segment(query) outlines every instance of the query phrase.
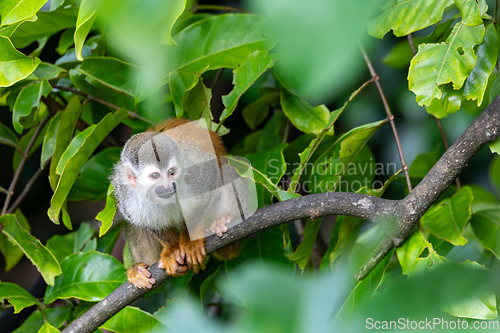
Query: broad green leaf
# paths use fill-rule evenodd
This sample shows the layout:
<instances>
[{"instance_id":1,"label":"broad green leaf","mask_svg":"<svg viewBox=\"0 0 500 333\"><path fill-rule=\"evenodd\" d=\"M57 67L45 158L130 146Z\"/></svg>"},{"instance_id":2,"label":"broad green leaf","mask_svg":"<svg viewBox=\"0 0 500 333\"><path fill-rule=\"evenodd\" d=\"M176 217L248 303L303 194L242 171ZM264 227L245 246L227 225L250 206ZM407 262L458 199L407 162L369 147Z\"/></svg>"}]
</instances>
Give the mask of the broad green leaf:
<instances>
[{"instance_id":1,"label":"broad green leaf","mask_svg":"<svg viewBox=\"0 0 500 333\"><path fill-rule=\"evenodd\" d=\"M500 138L489 144L490 150L493 152L491 153L495 153L499 155L500 155Z\"/></svg>"},{"instance_id":2,"label":"broad green leaf","mask_svg":"<svg viewBox=\"0 0 500 333\"><path fill-rule=\"evenodd\" d=\"M493 185L497 193L500 193L500 156L494 156L489 167L489 177L490 181Z\"/></svg>"},{"instance_id":3,"label":"broad green leaf","mask_svg":"<svg viewBox=\"0 0 500 333\"><path fill-rule=\"evenodd\" d=\"M92 85L94 80L113 90L127 94L131 96L135 95L136 82L131 73L135 66L114 58L108 57L91 57L86 59L81 63L80 72L87 76L87 81Z\"/></svg>"},{"instance_id":4,"label":"broad green leaf","mask_svg":"<svg viewBox=\"0 0 500 333\"><path fill-rule=\"evenodd\" d=\"M195 73L188 72L182 71L174 71L169 74L169 86L170 92L172 96L173 102L176 112L176 117L181 117L184 111L183 107L185 92L189 91L195 87L200 78L199 74Z\"/></svg>"},{"instance_id":5,"label":"broad green leaf","mask_svg":"<svg viewBox=\"0 0 500 333\"><path fill-rule=\"evenodd\" d=\"M1 26L9 25L18 22L22 21L31 17L37 13L47 0L5 0L0 3L0 10Z\"/></svg>"},{"instance_id":6,"label":"broad green leaf","mask_svg":"<svg viewBox=\"0 0 500 333\"><path fill-rule=\"evenodd\" d=\"M471 224L474 233L481 242L484 247L494 253L497 258L500 258L500 208L493 209L485 210L479 212L472 215Z\"/></svg>"},{"instance_id":7,"label":"broad green leaf","mask_svg":"<svg viewBox=\"0 0 500 333\"><path fill-rule=\"evenodd\" d=\"M418 179L423 179L437 162L441 155L441 146L437 145L433 150L427 153L422 153L417 156L412 163L409 169L409 173L410 177Z\"/></svg>"},{"instance_id":8,"label":"broad green leaf","mask_svg":"<svg viewBox=\"0 0 500 333\"><path fill-rule=\"evenodd\" d=\"M47 62L41 62L39 65L32 74L27 78L30 79L33 77L40 80L47 79L45 80L50 80L58 77L61 76L67 75L67 71L65 69Z\"/></svg>"},{"instance_id":9,"label":"broad green leaf","mask_svg":"<svg viewBox=\"0 0 500 333\"><path fill-rule=\"evenodd\" d=\"M41 167L43 167L45 163L53 154L55 149L57 133L60 122L63 112L58 112L50 121L47 127L47 130L45 134L43 142L41 155L40 162Z\"/></svg>"},{"instance_id":10,"label":"broad green leaf","mask_svg":"<svg viewBox=\"0 0 500 333\"><path fill-rule=\"evenodd\" d=\"M121 147L112 147L104 149L89 159L82 168L79 175L74 184L68 196L68 200L73 201L79 201L84 200L95 201L104 199L108 190L109 180L109 175L113 172L113 167L118 161L120 157Z\"/></svg>"},{"instance_id":11,"label":"broad green leaf","mask_svg":"<svg viewBox=\"0 0 500 333\"><path fill-rule=\"evenodd\" d=\"M8 87L30 75L37 67L40 63L40 59L38 58L33 59L16 50L9 38L0 35L0 50L3 50L0 54L0 87Z\"/></svg>"},{"instance_id":12,"label":"broad green leaf","mask_svg":"<svg viewBox=\"0 0 500 333\"><path fill-rule=\"evenodd\" d=\"M49 179L52 189L55 190L60 176L56 172L56 168L62 155L69 144L73 136L73 132L82 110L82 106L77 96L73 96L69 101L65 109L62 113L61 121L60 121L56 136L55 148L53 153L50 168Z\"/></svg>"},{"instance_id":13,"label":"broad green leaf","mask_svg":"<svg viewBox=\"0 0 500 333\"><path fill-rule=\"evenodd\" d=\"M429 231L437 237L446 240L455 245L463 245L467 243L467 239L462 236L463 231L471 215L472 192L470 188L464 187L452 197L442 201L434 207L428 210L421 218L421 224L424 229Z\"/></svg>"},{"instance_id":14,"label":"broad green leaf","mask_svg":"<svg viewBox=\"0 0 500 333\"><path fill-rule=\"evenodd\" d=\"M81 223L79 229L75 231L62 235L55 235L50 238L47 242L47 247L60 262L61 262L68 256L72 254L83 250L91 240L94 235L94 231L89 223Z\"/></svg>"},{"instance_id":15,"label":"broad green leaf","mask_svg":"<svg viewBox=\"0 0 500 333\"><path fill-rule=\"evenodd\" d=\"M270 39L276 41L276 51L280 54L274 70L275 75L283 86L299 96L307 96L317 100L330 99L347 85L354 84L358 74L363 71L365 66L359 47L360 42L366 46L370 43L366 31L365 24L357 24L349 17L355 12L359 22L366 22L375 15L379 2L370 0L345 1L315 0L304 1L300 0L254 0L249 2L250 8L253 12L260 14L266 21L266 32ZM341 44L342 52L338 51Z\"/></svg>"},{"instance_id":16,"label":"broad green leaf","mask_svg":"<svg viewBox=\"0 0 500 333\"><path fill-rule=\"evenodd\" d=\"M408 77L409 83L409 88L417 95L417 102L421 105L429 105L434 98L441 98L442 91L440 86L451 82L455 90L460 89L471 72L476 62L476 56L473 48L482 41L484 33L484 25L468 26L459 21L455 26L452 32L444 43L436 44L423 44L419 45L418 53L411 61Z\"/></svg>"},{"instance_id":17,"label":"broad green leaf","mask_svg":"<svg viewBox=\"0 0 500 333\"><path fill-rule=\"evenodd\" d=\"M405 241L402 246L397 248L396 251L398 259L403 271L403 274L410 276L417 273L421 273L426 270L432 265L442 263L447 261L446 258L442 257L434 250L432 246L427 240L422 232L418 230ZM428 250L428 256L422 257L424 250Z\"/></svg>"},{"instance_id":18,"label":"broad green leaf","mask_svg":"<svg viewBox=\"0 0 500 333\"><path fill-rule=\"evenodd\" d=\"M100 328L114 332L128 332L126 331L142 333L141 332L147 333L158 330L158 332L164 331L168 328L162 324L159 320L149 313L136 307L128 306L119 312L104 324Z\"/></svg>"},{"instance_id":19,"label":"broad green leaf","mask_svg":"<svg viewBox=\"0 0 500 333\"><path fill-rule=\"evenodd\" d=\"M316 241L317 235L321 226L322 218L319 218L315 220L308 220L304 229L303 233L303 237L302 241L295 251L295 252L290 255L289 259L297 264L301 270L305 269L309 261L309 259L313 250L313 247Z\"/></svg>"},{"instance_id":20,"label":"broad green leaf","mask_svg":"<svg viewBox=\"0 0 500 333\"><path fill-rule=\"evenodd\" d=\"M19 49L29 46L32 43L38 41L43 38L47 38L64 29L74 27L75 25L77 13L77 8L71 5L68 5L57 9L57 10L48 12L44 11L39 11L37 14L37 21L25 21L19 26L11 36L12 43Z\"/></svg>"},{"instance_id":21,"label":"broad green leaf","mask_svg":"<svg viewBox=\"0 0 500 333\"><path fill-rule=\"evenodd\" d=\"M106 234L109 229L110 229L117 210L117 205L114 196L114 187L110 183L107 193L106 200L106 204L104 208L96 217L96 219L102 222L101 226L99 230L99 238Z\"/></svg>"},{"instance_id":22,"label":"broad green leaf","mask_svg":"<svg viewBox=\"0 0 500 333\"><path fill-rule=\"evenodd\" d=\"M453 0L398 0L393 6L387 9L368 24L368 33L378 38L382 38L388 31L392 29L395 36L404 36L436 23L440 21L446 8L453 4Z\"/></svg>"},{"instance_id":23,"label":"broad green leaf","mask_svg":"<svg viewBox=\"0 0 500 333\"><path fill-rule=\"evenodd\" d=\"M309 190L313 193L317 193L329 191L334 191L356 157L367 142L372 136L385 122L385 120L363 125L353 129L346 133L337 140L332 147L323 153L314 163L309 179Z\"/></svg>"},{"instance_id":24,"label":"broad green leaf","mask_svg":"<svg viewBox=\"0 0 500 333\"><path fill-rule=\"evenodd\" d=\"M283 110L294 126L304 133L312 133L317 134L322 130L327 127L330 113L326 106L322 105L315 107L310 106L306 101L295 95L283 88L280 99Z\"/></svg>"},{"instance_id":25,"label":"broad green leaf","mask_svg":"<svg viewBox=\"0 0 500 333\"><path fill-rule=\"evenodd\" d=\"M210 104L212 96L212 91L206 87L202 80L198 80L198 82L195 87L187 92L184 96L183 107L184 105L184 111L188 114L190 118L194 120L201 119L205 119L209 130L214 130L209 127L213 118L211 113Z\"/></svg>"},{"instance_id":26,"label":"broad green leaf","mask_svg":"<svg viewBox=\"0 0 500 333\"><path fill-rule=\"evenodd\" d=\"M21 249L13 243L8 241L8 237L0 232L0 251L4 257L5 263L5 270L6 272L10 270L17 265L19 261L24 255ZM28 222L26 218L18 208L14 213L20 226L30 233L31 227Z\"/></svg>"},{"instance_id":27,"label":"broad green leaf","mask_svg":"<svg viewBox=\"0 0 500 333\"><path fill-rule=\"evenodd\" d=\"M28 333L37 332L46 322L50 323L53 327L61 327L63 323L67 321L72 313L72 310L70 306L64 306L66 307L61 307L45 308L43 313L39 310L37 310L30 315L22 325L13 332L18 333Z\"/></svg>"},{"instance_id":28,"label":"broad green leaf","mask_svg":"<svg viewBox=\"0 0 500 333\"><path fill-rule=\"evenodd\" d=\"M45 303L51 303L57 299L76 298L88 301L99 301L105 297L119 286L126 281L126 277L125 270L122 264L112 256L94 251L89 252L77 253L69 256L61 262L62 274L56 278L54 285L48 288L43 299Z\"/></svg>"},{"instance_id":29,"label":"broad green leaf","mask_svg":"<svg viewBox=\"0 0 500 333\"><path fill-rule=\"evenodd\" d=\"M280 96L280 93L275 91L266 94L260 97L245 107L242 111L242 115L246 123L250 128L250 129L255 130L267 117L269 113L269 108L270 104L278 100Z\"/></svg>"},{"instance_id":30,"label":"broad green leaf","mask_svg":"<svg viewBox=\"0 0 500 333\"><path fill-rule=\"evenodd\" d=\"M469 100L473 99L477 100L477 106L481 105L487 86L488 80L495 67L498 57L499 45L498 34L494 26L495 25L490 25L486 30L483 43L476 50L477 61L465 84L464 95ZM475 4L477 2L471 1Z\"/></svg>"},{"instance_id":31,"label":"broad green leaf","mask_svg":"<svg viewBox=\"0 0 500 333\"><path fill-rule=\"evenodd\" d=\"M4 283L0 283L0 299L8 300L14 307L14 313L19 313L23 309L30 306L35 304L40 305L40 302L37 301L36 298L23 288L16 284L7 282L2 282Z\"/></svg>"},{"instance_id":32,"label":"broad green leaf","mask_svg":"<svg viewBox=\"0 0 500 333\"><path fill-rule=\"evenodd\" d=\"M82 0L79 8L78 15L76 23L76 29L74 33L74 37L75 51L77 59L81 61L83 60L82 53L82 48L86 38L95 21L97 14L98 2L94 0Z\"/></svg>"},{"instance_id":33,"label":"broad green leaf","mask_svg":"<svg viewBox=\"0 0 500 333\"><path fill-rule=\"evenodd\" d=\"M228 95L222 96L222 100L225 107L220 117L220 122L222 122L233 113L241 96L251 87L256 80L270 68L274 65L274 60L269 53L265 51L257 50L248 56L242 64L233 71L234 75L233 82L234 88Z\"/></svg>"},{"instance_id":34,"label":"broad green leaf","mask_svg":"<svg viewBox=\"0 0 500 333\"><path fill-rule=\"evenodd\" d=\"M13 126L16 131L21 135L23 128L23 124L21 123L24 119L32 116L34 112L38 111L41 106L41 101L42 96L47 97L52 90L51 86L46 79L45 80L32 84L27 87L22 89L16 100L13 110Z\"/></svg>"},{"instance_id":35,"label":"broad green leaf","mask_svg":"<svg viewBox=\"0 0 500 333\"><path fill-rule=\"evenodd\" d=\"M78 141L82 136L84 139L81 145L74 154L69 157L62 170L57 186L51 200L51 205L48 214L52 221L59 224L59 218L60 212L68 194L76 179L81 169L93 152L105 137L119 124L128 117L128 113L125 109L120 109L114 113L109 113L96 125L90 126L91 130L82 132L73 139ZM72 150L71 143L66 150Z\"/></svg>"},{"instance_id":36,"label":"broad green leaf","mask_svg":"<svg viewBox=\"0 0 500 333\"><path fill-rule=\"evenodd\" d=\"M210 70L221 68L235 68L244 62L246 58L256 50L267 51L272 47L273 43L268 40L262 30L262 18L258 16L249 14L224 14L222 15L215 15L199 21L189 26L176 35L174 39L178 45L173 52L175 68L193 73L200 73Z\"/></svg>"},{"instance_id":37,"label":"broad green leaf","mask_svg":"<svg viewBox=\"0 0 500 333\"><path fill-rule=\"evenodd\" d=\"M440 119L445 117L458 111L460 109L463 93L464 95L464 87L458 90L454 90L451 85L452 84L448 84L441 87L442 94L441 98L436 98L432 100L430 105L426 107L427 112L435 117Z\"/></svg>"},{"instance_id":38,"label":"broad green leaf","mask_svg":"<svg viewBox=\"0 0 500 333\"><path fill-rule=\"evenodd\" d=\"M279 198L279 189L276 184L278 184L286 170L286 166L283 155L283 150L286 146L286 144L280 144L273 149L253 154L249 154L245 156L251 163L255 181L257 184L257 191L259 202L259 207L262 207L272 202L272 197L269 193Z\"/></svg>"},{"instance_id":39,"label":"broad green leaf","mask_svg":"<svg viewBox=\"0 0 500 333\"><path fill-rule=\"evenodd\" d=\"M480 6L477 1L473 0L454 0L455 3L458 9L460 10L462 18L462 22L467 25L473 26L477 25L481 25L483 22L481 15L482 15ZM486 8L487 9L486 3L483 3Z\"/></svg>"},{"instance_id":40,"label":"broad green leaf","mask_svg":"<svg viewBox=\"0 0 500 333\"><path fill-rule=\"evenodd\" d=\"M48 322L44 322L44 323L40 329L39 328L38 333L57 333L61 331L59 330L53 326L49 323Z\"/></svg>"},{"instance_id":41,"label":"broad green leaf","mask_svg":"<svg viewBox=\"0 0 500 333\"><path fill-rule=\"evenodd\" d=\"M15 134L6 126L1 123L0 124L0 144L3 144L8 145L15 148L19 151L20 151L20 144L19 140Z\"/></svg>"},{"instance_id":42,"label":"broad green leaf","mask_svg":"<svg viewBox=\"0 0 500 333\"><path fill-rule=\"evenodd\" d=\"M74 45L74 37L75 29L73 28L69 28L65 30L64 30L59 39L59 42L57 47L55 50L59 55L63 55L67 52L70 47Z\"/></svg>"},{"instance_id":43,"label":"broad green leaf","mask_svg":"<svg viewBox=\"0 0 500 333\"><path fill-rule=\"evenodd\" d=\"M39 240L32 236L29 232L19 225L15 215L11 214L0 216L0 222L3 226L2 233L7 236L10 241L18 246L37 268L47 284L52 285L54 284L54 277L61 273L61 268L55 258Z\"/></svg>"},{"instance_id":44,"label":"broad green leaf","mask_svg":"<svg viewBox=\"0 0 500 333\"><path fill-rule=\"evenodd\" d=\"M498 318L497 303L495 294L492 292L490 292L481 297L476 296L469 300L454 304L444 310L455 317L461 317L478 319L483 320L492 320Z\"/></svg>"}]
</instances>

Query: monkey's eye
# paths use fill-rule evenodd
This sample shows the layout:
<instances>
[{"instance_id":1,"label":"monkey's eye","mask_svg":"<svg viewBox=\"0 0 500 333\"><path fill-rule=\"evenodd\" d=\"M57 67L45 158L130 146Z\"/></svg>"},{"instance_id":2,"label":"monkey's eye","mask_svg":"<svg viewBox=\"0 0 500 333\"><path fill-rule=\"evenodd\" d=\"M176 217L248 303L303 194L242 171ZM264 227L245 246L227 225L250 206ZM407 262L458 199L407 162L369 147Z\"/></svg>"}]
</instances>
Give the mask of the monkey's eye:
<instances>
[{"instance_id":1,"label":"monkey's eye","mask_svg":"<svg viewBox=\"0 0 500 333\"><path fill-rule=\"evenodd\" d=\"M175 175L177 170L175 170L177 169L173 167L169 169L168 169L167 173L170 177L171 176Z\"/></svg>"},{"instance_id":2,"label":"monkey's eye","mask_svg":"<svg viewBox=\"0 0 500 333\"><path fill-rule=\"evenodd\" d=\"M155 180L160 178L161 176L159 172L154 172L150 174L149 177L149 178L154 179L155 179Z\"/></svg>"}]
</instances>

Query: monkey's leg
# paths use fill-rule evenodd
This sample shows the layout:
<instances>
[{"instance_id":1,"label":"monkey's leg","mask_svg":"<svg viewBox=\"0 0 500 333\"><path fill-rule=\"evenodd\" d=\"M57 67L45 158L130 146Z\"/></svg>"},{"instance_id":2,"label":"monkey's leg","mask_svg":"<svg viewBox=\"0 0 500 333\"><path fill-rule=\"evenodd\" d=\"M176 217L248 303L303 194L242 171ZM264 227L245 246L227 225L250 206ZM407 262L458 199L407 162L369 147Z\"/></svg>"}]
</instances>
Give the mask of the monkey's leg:
<instances>
[{"instance_id":1,"label":"monkey's leg","mask_svg":"<svg viewBox=\"0 0 500 333\"><path fill-rule=\"evenodd\" d=\"M191 268L196 273L198 273L200 268L203 270L206 268L205 263L206 256L205 245L205 239L203 238L192 241L190 239L187 229L183 229L180 236L179 242L180 256L184 258L184 262L190 270Z\"/></svg>"},{"instance_id":2,"label":"monkey's leg","mask_svg":"<svg viewBox=\"0 0 500 333\"><path fill-rule=\"evenodd\" d=\"M187 274L187 267L184 260L184 255L181 255L182 251L179 243L163 243L163 249L161 253L159 262L158 263L158 267L165 270L168 275L175 276L181 276Z\"/></svg>"},{"instance_id":3,"label":"monkey's leg","mask_svg":"<svg viewBox=\"0 0 500 333\"><path fill-rule=\"evenodd\" d=\"M147 270L148 266L144 263L140 262L135 264L127 270L128 281L132 284L137 288L142 288L151 289L154 283L156 282L154 278L151 277L151 273Z\"/></svg>"}]
</instances>

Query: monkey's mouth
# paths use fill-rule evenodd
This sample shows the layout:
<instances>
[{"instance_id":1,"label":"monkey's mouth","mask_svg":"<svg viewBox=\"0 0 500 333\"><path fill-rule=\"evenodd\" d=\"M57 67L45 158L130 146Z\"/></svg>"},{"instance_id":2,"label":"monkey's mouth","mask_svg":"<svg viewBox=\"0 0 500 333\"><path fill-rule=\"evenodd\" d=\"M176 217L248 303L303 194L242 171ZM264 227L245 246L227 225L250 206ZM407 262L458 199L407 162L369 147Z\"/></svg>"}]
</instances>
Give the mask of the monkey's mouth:
<instances>
[{"instance_id":1,"label":"monkey's mouth","mask_svg":"<svg viewBox=\"0 0 500 333\"><path fill-rule=\"evenodd\" d=\"M171 189L169 186L168 188L162 185L159 186L155 188L155 192L158 197L163 199L167 199L173 196L176 192L177 187L175 181L174 183L173 181Z\"/></svg>"}]
</instances>

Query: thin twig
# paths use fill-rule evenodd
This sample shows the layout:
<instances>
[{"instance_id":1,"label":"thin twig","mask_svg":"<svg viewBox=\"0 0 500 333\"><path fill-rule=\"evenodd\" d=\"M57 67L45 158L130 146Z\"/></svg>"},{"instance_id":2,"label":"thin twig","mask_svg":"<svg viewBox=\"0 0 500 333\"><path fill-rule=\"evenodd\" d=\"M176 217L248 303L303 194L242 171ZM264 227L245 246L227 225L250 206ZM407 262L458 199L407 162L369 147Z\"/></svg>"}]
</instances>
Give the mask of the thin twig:
<instances>
[{"instance_id":1,"label":"thin twig","mask_svg":"<svg viewBox=\"0 0 500 333\"><path fill-rule=\"evenodd\" d=\"M20 175L29 156L29 153L35 142L42 130L49 120L51 116L49 115L41 121L26 148L22 156L21 160L17 169L15 172L9 187L8 191L1 214L2 215L6 214L8 208L12 197L14 193L14 189L19 179Z\"/></svg>"},{"instance_id":2,"label":"thin twig","mask_svg":"<svg viewBox=\"0 0 500 333\"><path fill-rule=\"evenodd\" d=\"M121 107L113 104L106 101L83 92L77 89L76 89L69 87L57 85L54 85L53 88L56 89L67 91L84 97L90 100L97 102L101 104L117 110L123 108ZM127 111L132 118L135 118L141 120L150 124L154 125L154 122L151 121L143 117L132 111L128 110Z\"/></svg>"},{"instance_id":3,"label":"thin twig","mask_svg":"<svg viewBox=\"0 0 500 333\"><path fill-rule=\"evenodd\" d=\"M407 35L408 41L409 41L409 45L414 56L416 53L416 51L415 46L413 40L412 34L411 33Z\"/></svg>"},{"instance_id":4,"label":"thin twig","mask_svg":"<svg viewBox=\"0 0 500 333\"><path fill-rule=\"evenodd\" d=\"M21 193L12 205L8 209L6 213L9 214L13 212L20 204L24 199L34 184L35 182L45 169L48 165L51 159L50 157L44 164L42 169L42 167L41 167L36 171L26 185Z\"/></svg>"},{"instance_id":5,"label":"thin twig","mask_svg":"<svg viewBox=\"0 0 500 333\"><path fill-rule=\"evenodd\" d=\"M391 111L382 88L380 83L379 78L375 71L373 66L364 49L362 45L360 45L361 50L364 58L378 91L381 98L388 118L394 135L398 151L399 156L402 164L402 168L405 174L407 185L410 192L412 187L407 166L404 157L400 141L394 121L394 117Z\"/></svg>"},{"instance_id":6,"label":"thin twig","mask_svg":"<svg viewBox=\"0 0 500 333\"><path fill-rule=\"evenodd\" d=\"M196 3L196 5L188 9L188 11L191 10L195 12L202 10L217 10L229 12L244 12L242 13L248 12L247 10L240 8L228 6L216 5L197 5Z\"/></svg>"}]
</instances>

